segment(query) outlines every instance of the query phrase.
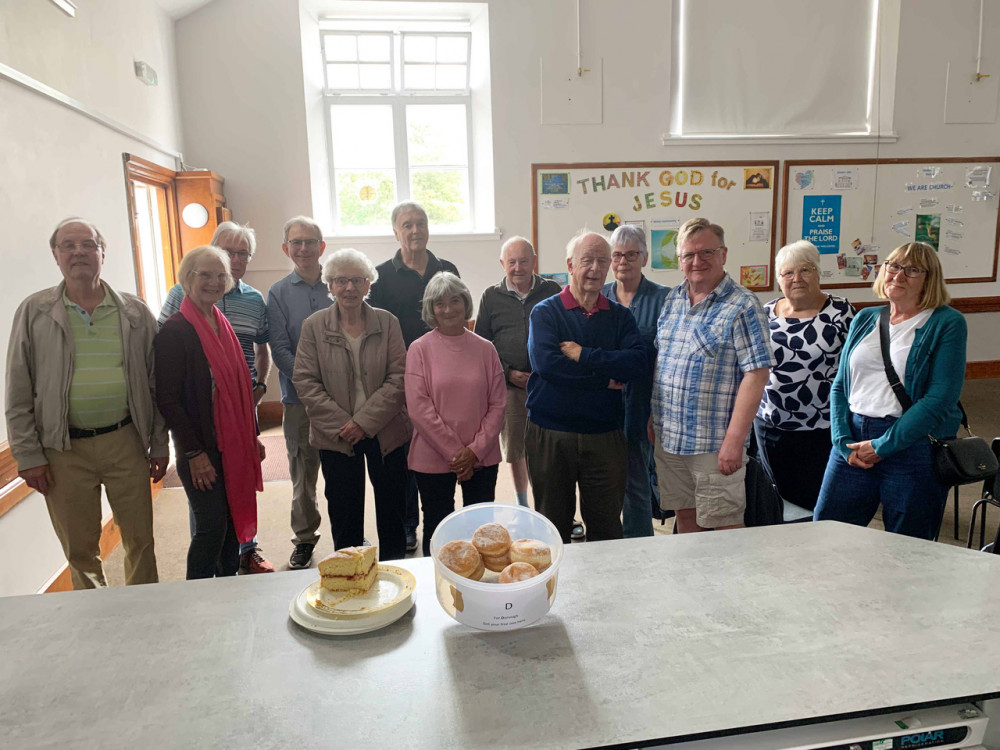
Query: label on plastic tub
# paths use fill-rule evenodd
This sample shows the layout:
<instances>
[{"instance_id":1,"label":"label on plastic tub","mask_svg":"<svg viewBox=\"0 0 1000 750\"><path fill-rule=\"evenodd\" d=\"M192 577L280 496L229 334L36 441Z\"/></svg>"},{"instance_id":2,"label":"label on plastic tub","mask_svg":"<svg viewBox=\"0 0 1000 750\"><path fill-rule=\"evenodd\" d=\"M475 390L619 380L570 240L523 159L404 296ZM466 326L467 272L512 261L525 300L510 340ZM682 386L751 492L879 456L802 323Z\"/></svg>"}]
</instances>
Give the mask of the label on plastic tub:
<instances>
[{"instance_id":1,"label":"label on plastic tub","mask_svg":"<svg viewBox=\"0 0 1000 750\"><path fill-rule=\"evenodd\" d=\"M549 590L554 588L554 576L543 585L507 592L503 591L503 586L498 584L495 591L483 591L467 589L459 591L452 586L452 593L456 610L455 618L462 623L479 629L490 630L522 627L536 621L546 614L549 608Z\"/></svg>"}]
</instances>

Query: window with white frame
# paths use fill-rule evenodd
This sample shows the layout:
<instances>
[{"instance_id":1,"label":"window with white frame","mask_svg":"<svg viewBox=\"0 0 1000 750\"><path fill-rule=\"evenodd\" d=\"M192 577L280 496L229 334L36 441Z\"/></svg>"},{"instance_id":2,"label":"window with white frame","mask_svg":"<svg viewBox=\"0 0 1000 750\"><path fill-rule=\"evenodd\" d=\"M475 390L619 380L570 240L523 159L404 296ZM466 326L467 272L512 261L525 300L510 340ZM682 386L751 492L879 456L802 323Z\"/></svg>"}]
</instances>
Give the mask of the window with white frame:
<instances>
[{"instance_id":1,"label":"window with white frame","mask_svg":"<svg viewBox=\"0 0 1000 750\"><path fill-rule=\"evenodd\" d=\"M474 212L470 70L472 63L473 34L456 23L412 22L365 24L352 28L348 21L320 30L325 77L324 105L326 111L333 209L337 231L344 234L384 233L389 226L391 209L399 200L415 200L423 205L435 230L459 232L472 230Z\"/></svg>"}]
</instances>

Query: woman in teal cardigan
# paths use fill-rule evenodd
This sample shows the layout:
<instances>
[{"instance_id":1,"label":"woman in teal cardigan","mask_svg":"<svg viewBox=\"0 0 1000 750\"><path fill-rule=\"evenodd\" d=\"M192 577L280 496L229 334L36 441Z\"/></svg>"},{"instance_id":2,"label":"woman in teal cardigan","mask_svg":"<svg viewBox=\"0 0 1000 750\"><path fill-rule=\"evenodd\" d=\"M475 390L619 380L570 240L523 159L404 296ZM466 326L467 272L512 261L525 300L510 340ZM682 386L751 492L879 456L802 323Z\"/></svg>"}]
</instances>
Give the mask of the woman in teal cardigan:
<instances>
[{"instance_id":1,"label":"woman in teal cardigan","mask_svg":"<svg viewBox=\"0 0 1000 750\"><path fill-rule=\"evenodd\" d=\"M928 434L940 438L954 437L962 419L958 404L964 379L967 331L964 317L952 307L936 251L925 243L909 243L895 249L886 260L873 285L876 296L889 301L890 358L913 405L904 410L889 383L884 369L878 326L881 307L867 308L857 314L849 331L831 393L832 449L814 516L815 520L836 520L867 526L881 503L883 524L888 531L926 539L935 539L949 488L935 477Z\"/></svg>"}]
</instances>

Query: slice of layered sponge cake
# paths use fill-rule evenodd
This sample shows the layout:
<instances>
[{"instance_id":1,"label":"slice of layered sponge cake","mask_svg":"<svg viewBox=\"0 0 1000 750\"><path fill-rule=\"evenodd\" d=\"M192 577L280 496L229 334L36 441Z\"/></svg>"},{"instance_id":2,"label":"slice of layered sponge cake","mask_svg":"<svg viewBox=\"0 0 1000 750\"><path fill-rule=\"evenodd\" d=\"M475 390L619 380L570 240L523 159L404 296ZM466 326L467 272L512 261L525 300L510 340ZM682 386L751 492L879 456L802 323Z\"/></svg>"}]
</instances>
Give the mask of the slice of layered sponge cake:
<instances>
[{"instance_id":1,"label":"slice of layered sponge cake","mask_svg":"<svg viewBox=\"0 0 1000 750\"><path fill-rule=\"evenodd\" d=\"M376 580L378 574L376 545L375 546L349 547L336 551L318 563L323 588L333 591L350 591L363 593L368 591Z\"/></svg>"}]
</instances>

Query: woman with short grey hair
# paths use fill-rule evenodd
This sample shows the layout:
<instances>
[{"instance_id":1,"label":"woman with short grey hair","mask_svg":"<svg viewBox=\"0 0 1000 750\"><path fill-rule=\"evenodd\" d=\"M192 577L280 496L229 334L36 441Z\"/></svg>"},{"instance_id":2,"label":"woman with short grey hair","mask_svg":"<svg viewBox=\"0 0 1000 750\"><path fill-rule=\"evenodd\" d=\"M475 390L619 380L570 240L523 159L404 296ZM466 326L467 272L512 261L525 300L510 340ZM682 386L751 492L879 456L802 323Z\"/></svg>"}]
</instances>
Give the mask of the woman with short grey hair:
<instances>
[{"instance_id":1,"label":"woman with short grey hair","mask_svg":"<svg viewBox=\"0 0 1000 750\"><path fill-rule=\"evenodd\" d=\"M777 363L772 369L754 423L754 429L762 465L784 499L809 510L814 508L822 483L831 445L830 393L854 310L846 299L824 293L820 287L820 254L812 243L800 239L780 249L775 258L775 271L783 296L766 303L772 347Z\"/></svg>"},{"instance_id":2,"label":"woman with short grey hair","mask_svg":"<svg viewBox=\"0 0 1000 750\"><path fill-rule=\"evenodd\" d=\"M503 369L493 344L467 329L467 322L472 318L472 296L466 284L455 274L440 271L429 281L424 292L422 316L432 330L412 343L407 353L405 383L407 409L414 428L408 462L415 475L423 505L422 549L428 556L430 540L439 523L454 509L456 483L462 483L463 505L494 501L500 454L499 437L503 422L507 395Z\"/></svg>"},{"instance_id":3,"label":"woman with short grey hair","mask_svg":"<svg viewBox=\"0 0 1000 750\"><path fill-rule=\"evenodd\" d=\"M321 275L335 304L308 317L303 323L295 358L293 384L306 411L310 423L309 443L318 449L335 549L364 544L365 465L373 488L380 560L400 559L405 556L404 503L408 479L405 447L411 436L411 426L405 411L404 375L406 350L398 320L388 311L373 308L364 300L378 272L365 254L350 248L334 252L324 263Z\"/></svg>"}]
</instances>

